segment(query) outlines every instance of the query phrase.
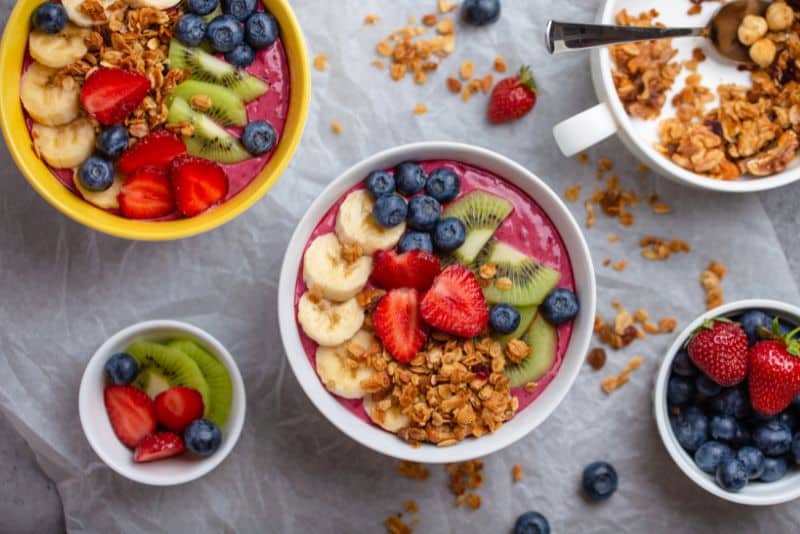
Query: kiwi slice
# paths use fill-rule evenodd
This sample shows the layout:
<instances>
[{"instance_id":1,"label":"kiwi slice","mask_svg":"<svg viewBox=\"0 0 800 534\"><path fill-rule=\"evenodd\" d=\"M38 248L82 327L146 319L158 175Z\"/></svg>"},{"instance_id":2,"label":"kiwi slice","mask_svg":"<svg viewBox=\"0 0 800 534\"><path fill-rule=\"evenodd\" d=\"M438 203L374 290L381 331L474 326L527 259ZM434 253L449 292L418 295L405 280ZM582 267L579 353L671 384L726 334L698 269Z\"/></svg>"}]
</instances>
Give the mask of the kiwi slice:
<instances>
[{"instance_id":1,"label":"kiwi slice","mask_svg":"<svg viewBox=\"0 0 800 534\"><path fill-rule=\"evenodd\" d=\"M555 328L546 321L541 314L537 314L523 339L532 350L531 354L519 364L506 367L505 372L509 379L509 383L512 388L519 387L531 382L539 380L552 368L556 360L557 345L558 337Z\"/></svg>"},{"instance_id":2,"label":"kiwi slice","mask_svg":"<svg viewBox=\"0 0 800 534\"><path fill-rule=\"evenodd\" d=\"M170 341L167 346L183 353L193 359L200 369L208 384L210 405L205 416L222 429L228 418L232 401L232 382L225 366L196 342L192 340L183 338Z\"/></svg>"},{"instance_id":3,"label":"kiwi slice","mask_svg":"<svg viewBox=\"0 0 800 534\"><path fill-rule=\"evenodd\" d=\"M169 64L170 68L190 69L191 73L191 78L221 86L231 91L246 102L253 100L267 92L269 88L267 83L247 73L220 59L200 48L187 47L174 38L170 43L169 58Z\"/></svg>"},{"instance_id":4,"label":"kiwi slice","mask_svg":"<svg viewBox=\"0 0 800 534\"><path fill-rule=\"evenodd\" d=\"M171 386L183 386L195 389L200 393L203 399L206 412L207 413L210 405L209 386L200 369L193 359L181 352L160 344L142 340L135 340L125 351L132 356L143 371L150 368ZM149 376L147 386L143 389L147 390L152 387L150 383L154 377Z\"/></svg>"},{"instance_id":5,"label":"kiwi slice","mask_svg":"<svg viewBox=\"0 0 800 534\"><path fill-rule=\"evenodd\" d=\"M203 20L208 24L209 23L216 18L221 15L223 15L223 11L219 5L217 5L213 11L208 14L204 16L202 16Z\"/></svg>"},{"instance_id":6,"label":"kiwi slice","mask_svg":"<svg viewBox=\"0 0 800 534\"><path fill-rule=\"evenodd\" d=\"M241 144L239 140L215 122L208 116L202 113L194 111L190 106L187 101L179 97L175 97L172 101L167 119L168 124L188 122L192 124L194 131L193 136L184 136L183 140L187 148L187 152L191 155L222 163L238 163L251 157Z\"/></svg>"},{"instance_id":7,"label":"kiwi slice","mask_svg":"<svg viewBox=\"0 0 800 534\"><path fill-rule=\"evenodd\" d=\"M472 263L503 221L509 216L513 209L513 205L505 199L481 190L474 190L453 203L445 209L442 217L454 217L462 221L466 228L466 240L459 248L451 253L460 264L468 265Z\"/></svg>"},{"instance_id":8,"label":"kiwi slice","mask_svg":"<svg viewBox=\"0 0 800 534\"><path fill-rule=\"evenodd\" d=\"M545 266L533 258L529 257L510 245L498 240L491 240L480 254L481 262L494 264L497 268L495 280L505 277L512 281L512 288L505 290L498 289L495 283L484 289L484 294L488 302L495 303L506 303L515 306L538 306L552 289L556 286L561 276L560 272Z\"/></svg>"},{"instance_id":9,"label":"kiwi slice","mask_svg":"<svg viewBox=\"0 0 800 534\"><path fill-rule=\"evenodd\" d=\"M154 367L147 367L138 374L132 384L139 389L143 390L150 397L154 399L159 394L171 387L169 380Z\"/></svg>"},{"instance_id":10,"label":"kiwi slice","mask_svg":"<svg viewBox=\"0 0 800 534\"><path fill-rule=\"evenodd\" d=\"M168 107L177 96L190 103L194 96L205 96L211 100L211 107L204 113L218 123L224 126L237 126L241 127L247 125L247 114L245 106L241 99L231 91L220 86L197 80L187 80L177 86L167 101Z\"/></svg>"},{"instance_id":11,"label":"kiwi slice","mask_svg":"<svg viewBox=\"0 0 800 534\"><path fill-rule=\"evenodd\" d=\"M517 307L517 310L520 314L520 321L518 327L512 332L508 334L495 333L491 336L505 347L510 340L515 339L520 339L528 330L532 323L537 312L537 306L529 306L527 307Z\"/></svg>"}]
</instances>

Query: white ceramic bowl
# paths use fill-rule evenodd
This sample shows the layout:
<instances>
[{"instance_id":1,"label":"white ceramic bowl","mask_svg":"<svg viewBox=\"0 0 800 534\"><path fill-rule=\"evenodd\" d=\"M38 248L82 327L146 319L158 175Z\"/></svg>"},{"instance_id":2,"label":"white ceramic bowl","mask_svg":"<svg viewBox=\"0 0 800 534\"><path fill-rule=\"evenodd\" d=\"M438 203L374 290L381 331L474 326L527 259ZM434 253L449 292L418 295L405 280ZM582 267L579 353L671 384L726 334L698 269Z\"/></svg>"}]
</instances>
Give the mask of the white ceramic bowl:
<instances>
[{"instance_id":1,"label":"white ceramic bowl","mask_svg":"<svg viewBox=\"0 0 800 534\"><path fill-rule=\"evenodd\" d=\"M134 324L115 334L102 345L92 357L87 365L81 382L79 396L79 414L82 427L90 445L103 462L119 474L140 483L157 486L170 486L188 482L207 474L223 461L235 446L243 427L246 407L245 389L239 370L232 356L219 341L203 330L187 323L165 320L154 320ZM104 405L103 392L107 383L104 366L110 356L125 349L136 337L157 341L180 336L191 338L202 345L226 367L233 385L233 397L229 419L222 430L223 440L220 449L208 458L196 458L189 454L149 463L138 464L133 461L133 453L116 438Z\"/></svg>"},{"instance_id":2,"label":"white ceramic bowl","mask_svg":"<svg viewBox=\"0 0 800 534\"><path fill-rule=\"evenodd\" d=\"M733 181L716 180L686 170L656 151L653 145L658 138L658 125L662 119L675 114L671 104L672 96L683 88L685 78L690 72L684 67L668 96L660 118L648 121L629 117L617 95L612 76L612 62L608 48L599 48L591 51L591 63L592 79L599 104L555 126L553 132L562 151L569 157L616 133L629 150L638 158L659 174L672 180L699 188L732 193L743 193L773 189L800 180L800 160L796 159L785 171L763 178L746 177ZM613 24L616 14L625 7L633 15L655 8L660 12L659 21L670 27L685 27L704 26L720 4L715 2L704 2L702 14L695 16L688 16L686 2L641 0L605 0L598 14L597 23ZM699 65L698 71L703 77L702 84L710 88L715 96L717 86L724 83L735 83L749 86L749 73L736 70L736 64L719 56L705 38L675 38L672 45L679 50L677 61L690 59L692 48L701 47L708 59ZM708 106L718 105L717 100Z\"/></svg>"},{"instance_id":3,"label":"white ceramic bowl","mask_svg":"<svg viewBox=\"0 0 800 534\"><path fill-rule=\"evenodd\" d=\"M740 504L762 506L783 503L800 497L800 470L792 469L780 480L772 483L750 483L737 493L728 492L719 487L712 476L700 470L694 462L693 457L680 446L670 426L666 396L666 390L673 358L692 333L697 328L707 319L722 316L734 316L751 309L760 309L771 315L785 318L795 324L800 323L800 308L779 301L759 299L751 299L729 303L704 313L687 326L678 336L668 350L657 375L654 393L654 412L659 434L670 456L687 477L707 491L723 499Z\"/></svg>"},{"instance_id":4,"label":"white ceramic bowl","mask_svg":"<svg viewBox=\"0 0 800 534\"><path fill-rule=\"evenodd\" d=\"M583 363L592 332L596 302L594 273L589 250L577 223L561 200L544 182L516 163L489 150L463 144L440 142L427 142L397 147L372 156L346 171L332 182L317 198L298 225L289 243L281 271L278 306L281 335L290 365L304 391L319 410L340 430L363 445L395 458L428 463L438 463L462 461L487 455L510 445L525 436L545 420L567 394ZM478 167L504 178L532 197L548 215L560 233L570 256L581 310L575 321L572 336L559 373L538 398L495 433L476 439L468 439L450 447L438 448L428 443L415 449L392 434L358 418L341 405L337 399L325 389L302 347L295 315L294 300L296 279L301 265L303 251L312 232L322 217L342 195L367 176L370 171L390 167L407 160L428 160L433 159L453 160Z\"/></svg>"}]
</instances>

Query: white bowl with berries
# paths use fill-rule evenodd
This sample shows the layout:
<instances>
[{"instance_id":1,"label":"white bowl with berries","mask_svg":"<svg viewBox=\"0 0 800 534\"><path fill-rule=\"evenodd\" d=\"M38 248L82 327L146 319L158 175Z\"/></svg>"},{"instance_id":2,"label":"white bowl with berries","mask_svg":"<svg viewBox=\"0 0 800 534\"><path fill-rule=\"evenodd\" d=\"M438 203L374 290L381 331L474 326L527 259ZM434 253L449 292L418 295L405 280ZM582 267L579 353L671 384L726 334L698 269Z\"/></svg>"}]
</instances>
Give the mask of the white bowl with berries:
<instances>
[{"instance_id":1,"label":"white bowl with berries","mask_svg":"<svg viewBox=\"0 0 800 534\"><path fill-rule=\"evenodd\" d=\"M326 188L301 220L289 244L281 271L278 306L282 339L291 367L309 398L334 425L361 444L396 458L433 463L466 460L495 452L521 439L545 420L565 396L579 370L591 336L595 307L595 280L590 255L578 225L560 199L541 180L516 163L486 149L461 144L440 142L407 145L384 151L350 168Z\"/></svg>"},{"instance_id":2,"label":"white bowl with berries","mask_svg":"<svg viewBox=\"0 0 800 534\"><path fill-rule=\"evenodd\" d=\"M88 363L81 382L79 396L79 413L82 427L92 449L114 471L134 481L155 486L167 486L185 483L207 474L224 460L236 444L243 427L246 403L244 385L234 358L219 341L200 328L179 321L155 320L135 324L115 334L100 347Z\"/></svg>"},{"instance_id":3,"label":"white bowl with berries","mask_svg":"<svg viewBox=\"0 0 800 534\"><path fill-rule=\"evenodd\" d=\"M748 505L773 505L800 498L800 343L797 338L800 327L800 307L773 300L753 299L730 303L706 312L686 327L669 349L658 373L654 395L654 410L659 433L672 459L689 478L705 490L725 500Z\"/></svg>"}]
</instances>

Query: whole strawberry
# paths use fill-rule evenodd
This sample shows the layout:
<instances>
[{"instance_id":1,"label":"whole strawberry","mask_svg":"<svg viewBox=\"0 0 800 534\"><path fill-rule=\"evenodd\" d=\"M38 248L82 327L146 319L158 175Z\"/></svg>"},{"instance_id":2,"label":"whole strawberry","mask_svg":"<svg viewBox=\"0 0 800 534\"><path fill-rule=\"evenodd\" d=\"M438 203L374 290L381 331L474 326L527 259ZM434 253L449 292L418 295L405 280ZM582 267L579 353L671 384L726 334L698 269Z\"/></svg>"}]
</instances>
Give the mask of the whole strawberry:
<instances>
[{"instance_id":1,"label":"whole strawberry","mask_svg":"<svg viewBox=\"0 0 800 534\"><path fill-rule=\"evenodd\" d=\"M705 321L701 327L694 333L687 346L689 356L696 366L717 383L728 388L743 381L747 377L748 354L748 340L746 334L738 324L724 318L718 318Z\"/></svg>"},{"instance_id":2,"label":"whole strawberry","mask_svg":"<svg viewBox=\"0 0 800 534\"><path fill-rule=\"evenodd\" d=\"M776 320L773 324L773 335L771 339L766 339L758 342L749 349L748 362L750 370L748 379L751 404L756 411L765 415L775 415L787 408L792 401L800 392L800 340L794 338L800 331L800 327L783 336Z\"/></svg>"},{"instance_id":3,"label":"whole strawberry","mask_svg":"<svg viewBox=\"0 0 800 534\"><path fill-rule=\"evenodd\" d=\"M535 106L537 99L537 88L529 67L523 65L518 75L501 80L495 87L490 98L488 112L488 118L491 123L498 124L516 120L528 114Z\"/></svg>"}]
</instances>

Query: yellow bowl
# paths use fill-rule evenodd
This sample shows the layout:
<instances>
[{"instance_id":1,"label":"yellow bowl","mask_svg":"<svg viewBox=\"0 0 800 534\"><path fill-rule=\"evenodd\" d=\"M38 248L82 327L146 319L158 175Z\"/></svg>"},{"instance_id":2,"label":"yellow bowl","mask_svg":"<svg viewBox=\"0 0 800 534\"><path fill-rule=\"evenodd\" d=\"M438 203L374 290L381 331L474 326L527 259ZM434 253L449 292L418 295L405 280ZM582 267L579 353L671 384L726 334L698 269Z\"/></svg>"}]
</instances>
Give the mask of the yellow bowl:
<instances>
[{"instance_id":1,"label":"yellow bowl","mask_svg":"<svg viewBox=\"0 0 800 534\"><path fill-rule=\"evenodd\" d=\"M263 196L283 173L300 142L308 113L311 87L306 45L297 20L287 0L263 0L263 4L277 19L288 58L291 86L289 111L283 134L277 149L263 171L239 194L209 212L192 218L161 222L152 222L131 220L103 211L83 200L60 183L33 150L31 139L25 123L19 92L20 81L31 14L43 0L18 0L5 28L0 46L0 68L3 74L3 82L0 91L0 127L11 155L26 178L39 194L58 210L75 220L98 231L128 239L153 241L178 239L206 232L231 220L245 211Z\"/></svg>"}]
</instances>

